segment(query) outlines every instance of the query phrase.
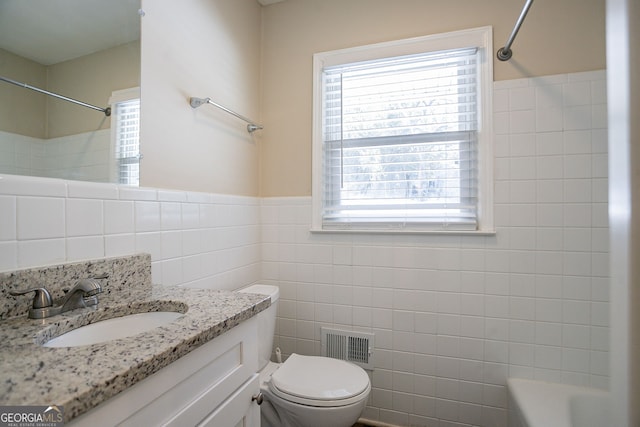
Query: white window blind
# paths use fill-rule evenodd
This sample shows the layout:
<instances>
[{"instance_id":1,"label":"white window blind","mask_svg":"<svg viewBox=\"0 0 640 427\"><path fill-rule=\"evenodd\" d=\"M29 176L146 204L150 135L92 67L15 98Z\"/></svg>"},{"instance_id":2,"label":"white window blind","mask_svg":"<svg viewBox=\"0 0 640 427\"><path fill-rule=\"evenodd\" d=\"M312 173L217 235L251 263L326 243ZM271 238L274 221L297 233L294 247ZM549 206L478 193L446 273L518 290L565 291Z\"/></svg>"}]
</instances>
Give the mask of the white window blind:
<instances>
[{"instance_id":1,"label":"white window blind","mask_svg":"<svg viewBox=\"0 0 640 427\"><path fill-rule=\"evenodd\" d=\"M322 165L322 228L327 229L360 228L435 229L473 230L477 228L478 206L478 49L473 47L380 59L325 67L322 71L323 114L322 119L323 160Z\"/></svg>"},{"instance_id":2,"label":"white window blind","mask_svg":"<svg viewBox=\"0 0 640 427\"><path fill-rule=\"evenodd\" d=\"M129 185L139 185L139 165L140 161L139 148L140 106L140 99L129 99L131 100L122 101L115 103L115 139L116 143L115 150L117 177L118 183Z\"/></svg>"}]
</instances>

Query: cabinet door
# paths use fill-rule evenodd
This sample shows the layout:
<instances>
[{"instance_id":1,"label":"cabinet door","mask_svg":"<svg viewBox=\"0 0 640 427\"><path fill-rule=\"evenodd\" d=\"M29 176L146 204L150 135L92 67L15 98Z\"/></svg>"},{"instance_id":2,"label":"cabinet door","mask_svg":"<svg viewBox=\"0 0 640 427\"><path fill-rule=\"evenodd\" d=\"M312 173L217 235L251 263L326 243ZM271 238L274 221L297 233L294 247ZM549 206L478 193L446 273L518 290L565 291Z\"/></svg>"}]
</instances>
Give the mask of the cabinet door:
<instances>
[{"instance_id":1,"label":"cabinet door","mask_svg":"<svg viewBox=\"0 0 640 427\"><path fill-rule=\"evenodd\" d=\"M248 411L243 418L241 426L244 427L260 427L261 425L260 410L260 406L254 402L250 406Z\"/></svg>"},{"instance_id":2,"label":"cabinet door","mask_svg":"<svg viewBox=\"0 0 640 427\"><path fill-rule=\"evenodd\" d=\"M260 427L260 412L258 404L252 398L258 394L260 390L258 374L254 374L250 379L205 419L197 426L202 427Z\"/></svg>"},{"instance_id":3,"label":"cabinet door","mask_svg":"<svg viewBox=\"0 0 640 427\"><path fill-rule=\"evenodd\" d=\"M159 371L113 397L92 410L69 422L68 427L110 427L117 425L124 427L137 427L143 425L160 425L180 427L196 425L209 415L254 376L257 369L257 315L191 352ZM231 427L235 424L224 424Z\"/></svg>"}]
</instances>

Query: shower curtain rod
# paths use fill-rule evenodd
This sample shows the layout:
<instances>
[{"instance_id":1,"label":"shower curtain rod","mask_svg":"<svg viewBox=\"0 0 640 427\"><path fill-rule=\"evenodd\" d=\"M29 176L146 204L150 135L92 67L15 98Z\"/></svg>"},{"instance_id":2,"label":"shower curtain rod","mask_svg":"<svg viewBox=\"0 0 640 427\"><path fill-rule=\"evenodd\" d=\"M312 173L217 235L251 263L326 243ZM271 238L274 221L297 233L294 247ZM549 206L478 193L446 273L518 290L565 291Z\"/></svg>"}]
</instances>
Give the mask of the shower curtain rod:
<instances>
[{"instance_id":1,"label":"shower curtain rod","mask_svg":"<svg viewBox=\"0 0 640 427\"><path fill-rule=\"evenodd\" d=\"M51 96L70 102L89 108L99 111L103 112L107 117L111 115L111 107L103 108L61 95L51 92L23 83L1 76L0 77L0 81L3 81L28 89Z\"/></svg>"},{"instance_id":2,"label":"shower curtain rod","mask_svg":"<svg viewBox=\"0 0 640 427\"><path fill-rule=\"evenodd\" d=\"M532 4L534 0L527 0L527 1L519 17L509 38L507 42L504 47L500 48L497 52L497 58L502 61L506 61L510 59L512 55L511 46Z\"/></svg>"},{"instance_id":3,"label":"shower curtain rod","mask_svg":"<svg viewBox=\"0 0 640 427\"><path fill-rule=\"evenodd\" d=\"M202 98L190 97L190 104L193 109L197 108L204 104L210 104L248 123L247 128L248 133L252 133L257 130L262 130L263 126L255 123L251 120L221 105L216 103L209 98Z\"/></svg>"}]
</instances>

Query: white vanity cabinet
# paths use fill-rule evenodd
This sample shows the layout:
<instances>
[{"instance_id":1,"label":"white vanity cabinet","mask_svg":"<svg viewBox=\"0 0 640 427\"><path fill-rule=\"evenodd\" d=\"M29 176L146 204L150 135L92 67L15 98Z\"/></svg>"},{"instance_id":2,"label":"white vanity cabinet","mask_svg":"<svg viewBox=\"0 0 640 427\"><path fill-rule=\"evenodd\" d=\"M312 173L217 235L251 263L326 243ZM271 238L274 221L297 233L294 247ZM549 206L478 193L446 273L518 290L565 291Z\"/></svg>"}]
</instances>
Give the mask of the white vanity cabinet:
<instances>
[{"instance_id":1,"label":"white vanity cabinet","mask_svg":"<svg viewBox=\"0 0 640 427\"><path fill-rule=\"evenodd\" d=\"M258 404L251 398L259 393L259 386L257 361L258 319L254 316L141 381L66 424L73 427L96 426L112 427L116 425L129 426L173 426L260 427L260 412Z\"/></svg>"}]
</instances>

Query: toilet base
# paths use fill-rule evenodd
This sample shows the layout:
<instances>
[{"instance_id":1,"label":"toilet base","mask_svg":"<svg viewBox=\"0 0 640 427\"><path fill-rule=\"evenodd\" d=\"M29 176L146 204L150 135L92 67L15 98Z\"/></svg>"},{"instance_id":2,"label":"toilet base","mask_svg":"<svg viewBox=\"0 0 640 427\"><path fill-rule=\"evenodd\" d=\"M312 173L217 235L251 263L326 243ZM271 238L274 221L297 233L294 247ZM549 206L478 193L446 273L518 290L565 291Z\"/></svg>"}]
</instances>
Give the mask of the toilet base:
<instances>
[{"instance_id":1,"label":"toilet base","mask_svg":"<svg viewBox=\"0 0 640 427\"><path fill-rule=\"evenodd\" d=\"M290 402L277 396L269 389L269 381L274 371L278 369L279 365L273 362L269 362L260 373L260 387L264 399L261 408L261 427L352 427L357 421L364 410L370 390L370 386L362 395L362 399L350 405L331 407L312 407Z\"/></svg>"},{"instance_id":2,"label":"toilet base","mask_svg":"<svg viewBox=\"0 0 640 427\"><path fill-rule=\"evenodd\" d=\"M336 407L313 407L300 405L283 400L273 395L269 390L262 389L264 399L261 408L261 427L352 427L357 421L361 415L365 407L367 399L363 398L362 400L351 405Z\"/></svg>"}]
</instances>

